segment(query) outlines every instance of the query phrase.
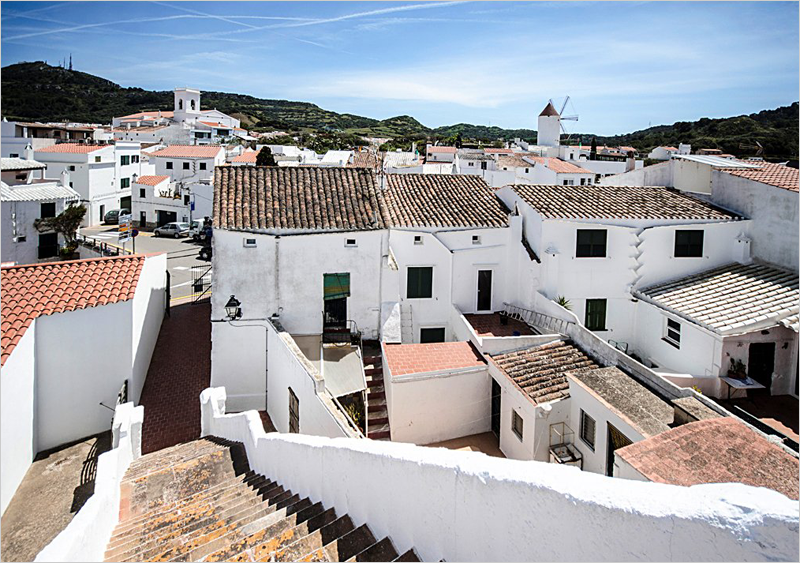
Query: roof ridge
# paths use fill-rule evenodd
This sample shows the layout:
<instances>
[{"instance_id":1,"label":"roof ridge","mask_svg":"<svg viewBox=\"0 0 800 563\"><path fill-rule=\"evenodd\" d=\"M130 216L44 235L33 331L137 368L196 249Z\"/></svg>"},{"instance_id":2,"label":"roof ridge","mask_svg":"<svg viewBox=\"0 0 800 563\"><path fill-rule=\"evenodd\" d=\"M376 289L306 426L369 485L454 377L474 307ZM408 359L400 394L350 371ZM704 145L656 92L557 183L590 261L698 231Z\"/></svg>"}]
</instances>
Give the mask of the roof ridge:
<instances>
[{"instance_id":1,"label":"roof ridge","mask_svg":"<svg viewBox=\"0 0 800 563\"><path fill-rule=\"evenodd\" d=\"M162 253L152 253L150 254L135 254L120 256L112 256L91 258L70 260L47 262L11 265L2 267L2 270L6 270L32 268L44 266L65 265L80 263L87 263L104 261L134 259L132 258L140 259L152 255L157 255Z\"/></svg>"}]
</instances>

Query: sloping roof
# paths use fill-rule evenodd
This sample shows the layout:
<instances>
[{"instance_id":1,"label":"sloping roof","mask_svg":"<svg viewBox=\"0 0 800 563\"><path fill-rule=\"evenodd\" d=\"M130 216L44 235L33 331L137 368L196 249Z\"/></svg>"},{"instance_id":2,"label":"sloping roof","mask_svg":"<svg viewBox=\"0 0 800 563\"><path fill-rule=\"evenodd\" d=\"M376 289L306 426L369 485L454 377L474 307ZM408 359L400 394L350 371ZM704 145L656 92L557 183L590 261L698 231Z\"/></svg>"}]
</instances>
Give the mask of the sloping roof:
<instances>
[{"instance_id":1,"label":"sloping roof","mask_svg":"<svg viewBox=\"0 0 800 563\"><path fill-rule=\"evenodd\" d=\"M480 151L464 151L460 150L457 154L458 158L462 160L485 161L492 161L495 159L490 155L484 153Z\"/></svg>"},{"instance_id":2,"label":"sloping roof","mask_svg":"<svg viewBox=\"0 0 800 563\"><path fill-rule=\"evenodd\" d=\"M760 161L743 161L749 164L758 165L757 169L723 169L726 173L758 182L796 192L800 191L800 170L794 168L779 164Z\"/></svg>"},{"instance_id":3,"label":"sloping roof","mask_svg":"<svg viewBox=\"0 0 800 563\"><path fill-rule=\"evenodd\" d=\"M798 274L759 264L744 265L733 263L693 275L648 287L634 292L637 296L719 334L743 333L758 327L775 326L783 320L798 314L800 294L798 287Z\"/></svg>"},{"instance_id":4,"label":"sloping roof","mask_svg":"<svg viewBox=\"0 0 800 563\"><path fill-rule=\"evenodd\" d=\"M46 168L46 164L32 160L28 160L20 158L9 158L5 157L1 159L0 167L2 171L19 171L45 169Z\"/></svg>"},{"instance_id":5,"label":"sloping roof","mask_svg":"<svg viewBox=\"0 0 800 563\"><path fill-rule=\"evenodd\" d=\"M417 166L421 165L421 161L415 153L390 151L385 153L383 156L383 163L385 167Z\"/></svg>"},{"instance_id":6,"label":"sloping roof","mask_svg":"<svg viewBox=\"0 0 800 563\"><path fill-rule=\"evenodd\" d=\"M528 156L527 158L544 165L549 169L556 173L585 174L594 175L594 173L590 171L560 159L561 158L550 157Z\"/></svg>"},{"instance_id":7,"label":"sloping roof","mask_svg":"<svg viewBox=\"0 0 800 563\"><path fill-rule=\"evenodd\" d=\"M89 144L67 143L61 143L35 150L35 153L66 153L87 154L104 148L113 147L113 145L97 145Z\"/></svg>"},{"instance_id":8,"label":"sloping roof","mask_svg":"<svg viewBox=\"0 0 800 563\"><path fill-rule=\"evenodd\" d=\"M739 219L737 215L670 188L660 187L627 187L588 185L584 186L536 185L516 185L511 188L529 205L545 218L550 219L661 219L728 220Z\"/></svg>"},{"instance_id":9,"label":"sloping roof","mask_svg":"<svg viewBox=\"0 0 800 563\"><path fill-rule=\"evenodd\" d=\"M452 342L417 344L393 344L385 346L385 360L393 376L482 367L486 365L485 361L470 342Z\"/></svg>"},{"instance_id":10,"label":"sloping roof","mask_svg":"<svg viewBox=\"0 0 800 563\"><path fill-rule=\"evenodd\" d=\"M593 395L601 400L645 437L656 435L669 429L674 417L674 407L661 399L641 384L615 367L608 367L589 371L580 371L568 374Z\"/></svg>"},{"instance_id":11,"label":"sloping roof","mask_svg":"<svg viewBox=\"0 0 800 563\"><path fill-rule=\"evenodd\" d=\"M288 230L309 232L322 231L352 231L382 229L384 225L374 171L356 168L296 167L288 168L239 166L217 168L214 180L214 224L222 229L258 232L271 232Z\"/></svg>"},{"instance_id":12,"label":"sloping roof","mask_svg":"<svg viewBox=\"0 0 800 563\"><path fill-rule=\"evenodd\" d=\"M214 158L222 151L224 151L224 147L220 145L170 145L165 148L155 152L151 153L151 156L158 157L189 158Z\"/></svg>"},{"instance_id":13,"label":"sloping roof","mask_svg":"<svg viewBox=\"0 0 800 563\"><path fill-rule=\"evenodd\" d=\"M224 125L218 122L199 121L199 123L210 126L215 128L228 129L234 129L233 127Z\"/></svg>"},{"instance_id":14,"label":"sloping roof","mask_svg":"<svg viewBox=\"0 0 800 563\"><path fill-rule=\"evenodd\" d=\"M718 155L711 155L692 154L688 155L673 155L673 158L683 160L704 164L715 168L746 169L753 169L757 168L754 164L729 158L724 158Z\"/></svg>"},{"instance_id":15,"label":"sloping roof","mask_svg":"<svg viewBox=\"0 0 800 563\"><path fill-rule=\"evenodd\" d=\"M523 157L531 158L531 153L514 153L516 154L504 155L500 155L497 160L497 167L518 168L531 168L536 164L526 161Z\"/></svg>"},{"instance_id":16,"label":"sloping roof","mask_svg":"<svg viewBox=\"0 0 800 563\"><path fill-rule=\"evenodd\" d=\"M233 158L230 162L243 163L255 163L257 158L257 152L251 149L247 149L241 154Z\"/></svg>"},{"instance_id":17,"label":"sloping roof","mask_svg":"<svg viewBox=\"0 0 800 563\"><path fill-rule=\"evenodd\" d=\"M168 128L168 125L159 125L157 126L151 126L129 127L131 128L123 127L112 128L109 130L113 133L147 133L154 132L159 130Z\"/></svg>"},{"instance_id":18,"label":"sloping roof","mask_svg":"<svg viewBox=\"0 0 800 563\"><path fill-rule=\"evenodd\" d=\"M394 227L505 227L509 224L508 211L489 186L479 176L463 175L389 174L386 177L386 190L382 191L386 204L387 221Z\"/></svg>"},{"instance_id":19,"label":"sloping roof","mask_svg":"<svg viewBox=\"0 0 800 563\"><path fill-rule=\"evenodd\" d=\"M558 341L491 357L492 362L504 373L531 399L534 405L569 397L569 386L566 375L582 371L597 369L597 365L577 347L568 342Z\"/></svg>"},{"instance_id":20,"label":"sloping roof","mask_svg":"<svg viewBox=\"0 0 800 563\"><path fill-rule=\"evenodd\" d=\"M540 114L540 116L559 116L559 114L551 102L550 101Z\"/></svg>"},{"instance_id":21,"label":"sloping roof","mask_svg":"<svg viewBox=\"0 0 800 563\"><path fill-rule=\"evenodd\" d=\"M3 182L0 185L0 200L5 201L47 201L60 199L71 200L76 200L80 199L79 193L70 187L61 185L60 183L55 181L49 182L26 184L21 184L10 186Z\"/></svg>"},{"instance_id":22,"label":"sloping roof","mask_svg":"<svg viewBox=\"0 0 800 563\"><path fill-rule=\"evenodd\" d=\"M2 364L7 359L26 330L36 317L125 301L133 298L145 257L140 255L47 263L8 267L0 269L0 283L2 287Z\"/></svg>"},{"instance_id":23,"label":"sloping roof","mask_svg":"<svg viewBox=\"0 0 800 563\"><path fill-rule=\"evenodd\" d=\"M141 119L158 117L169 118L174 118L174 111L145 111L129 115L123 116L119 119L141 118Z\"/></svg>"},{"instance_id":24,"label":"sloping roof","mask_svg":"<svg viewBox=\"0 0 800 563\"><path fill-rule=\"evenodd\" d=\"M484 151L487 154L513 154L513 151L511 149L503 148L493 148L489 147L491 148L485 148Z\"/></svg>"},{"instance_id":25,"label":"sloping roof","mask_svg":"<svg viewBox=\"0 0 800 563\"><path fill-rule=\"evenodd\" d=\"M170 176L166 175L147 175L138 177L135 183L140 184L146 185L155 186L170 178Z\"/></svg>"},{"instance_id":26,"label":"sloping roof","mask_svg":"<svg viewBox=\"0 0 800 563\"><path fill-rule=\"evenodd\" d=\"M378 165L378 156L373 152L366 150L354 151L352 163L347 164L348 167L357 168L368 168L375 169Z\"/></svg>"},{"instance_id":27,"label":"sloping roof","mask_svg":"<svg viewBox=\"0 0 800 563\"><path fill-rule=\"evenodd\" d=\"M456 147L448 146L427 146L427 152L434 153L446 153L455 154L457 150Z\"/></svg>"},{"instance_id":28,"label":"sloping roof","mask_svg":"<svg viewBox=\"0 0 800 563\"><path fill-rule=\"evenodd\" d=\"M616 454L651 481L686 486L707 483L719 483L736 482L775 490L794 500L798 500L798 459L783 450L732 417L724 417L689 423L617 450Z\"/></svg>"}]
</instances>

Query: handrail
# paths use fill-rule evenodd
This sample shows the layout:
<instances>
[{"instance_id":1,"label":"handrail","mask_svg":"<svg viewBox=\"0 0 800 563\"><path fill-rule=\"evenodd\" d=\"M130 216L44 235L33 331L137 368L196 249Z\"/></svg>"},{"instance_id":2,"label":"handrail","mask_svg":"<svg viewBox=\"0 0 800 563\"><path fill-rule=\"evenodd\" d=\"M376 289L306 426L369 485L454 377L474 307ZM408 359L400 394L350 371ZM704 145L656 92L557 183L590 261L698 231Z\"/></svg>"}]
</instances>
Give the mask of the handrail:
<instances>
[{"instance_id":1,"label":"handrail","mask_svg":"<svg viewBox=\"0 0 800 563\"><path fill-rule=\"evenodd\" d=\"M567 334L566 330L569 325L574 324L574 322L558 318L542 313L507 303L503 302L505 309L505 313L511 318L525 323L536 330L541 333L539 329L553 330L563 335Z\"/></svg>"}]
</instances>

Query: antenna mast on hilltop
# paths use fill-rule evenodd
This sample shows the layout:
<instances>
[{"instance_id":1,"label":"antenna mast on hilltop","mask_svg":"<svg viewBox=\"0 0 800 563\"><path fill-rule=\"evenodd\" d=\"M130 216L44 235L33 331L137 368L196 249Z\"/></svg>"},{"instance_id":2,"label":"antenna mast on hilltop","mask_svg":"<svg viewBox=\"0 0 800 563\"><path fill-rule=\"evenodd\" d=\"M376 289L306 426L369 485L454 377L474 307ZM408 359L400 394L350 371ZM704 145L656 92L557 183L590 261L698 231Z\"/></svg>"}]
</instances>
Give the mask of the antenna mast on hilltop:
<instances>
[{"instance_id":1,"label":"antenna mast on hilltop","mask_svg":"<svg viewBox=\"0 0 800 563\"><path fill-rule=\"evenodd\" d=\"M72 59L72 55L70 52L69 63L69 70L71 71L73 70Z\"/></svg>"}]
</instances>

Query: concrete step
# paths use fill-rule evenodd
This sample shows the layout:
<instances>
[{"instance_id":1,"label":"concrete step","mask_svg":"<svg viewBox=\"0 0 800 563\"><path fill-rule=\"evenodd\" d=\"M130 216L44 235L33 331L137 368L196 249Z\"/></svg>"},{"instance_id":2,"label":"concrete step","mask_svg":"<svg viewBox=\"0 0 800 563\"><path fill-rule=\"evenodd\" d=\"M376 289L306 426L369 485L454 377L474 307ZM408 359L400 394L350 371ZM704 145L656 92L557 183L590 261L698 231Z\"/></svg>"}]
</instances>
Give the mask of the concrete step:
<instances>
[{"instance_id":1,"label":"concrete step","mask_svg":"<svg viewBox=\"0 0 800 563\"><path fill-rule=\"evenodd\" d=\"M412 563L421 561L416 553L413 548L405 552L393 561L400 562L405 562Z\"/></svg>"},{"instance_id":2,"label":"concrete step","mask_svg":"<svg viewBox=\"0 0 800 563\"><path fill-rule=\"evenodd\" d=\"M370 388L368 386L367 392L367 396L368 400L379 399L385 399L385 390L383 386L377 386Z\"/></svg>"},{"instance_id":3,"label":"concrete step","mask_svg":"<svg viewBox=\"0 0 800 563\"><path fill-rule=\"evenodd\" d=\"M297 525L271 533L265 534L269 539L253 546L240 555L246 554L250 559L243 559L238 556L234 560L274 561L277 551L286 548L297 541L337 520L337 516L335 510L331 508L302 521Z\"/></svg>"},{"instance_id":4,"label":"concrete step","mask_svg":"<svg viewBox=\"0 0 800 563\"><path fill-rule=\"evenodd\" d=\"M372 426L368 427L368 438L375 439L381 439L390 437L390 428L388 423L380 425Z\"/></svg>"},{"instance_id":5,"label":"concrete step","mask_svg":"<svg viewBox=\"0 0 800 563\"><path fill-rule=\"evenodd\" d=\"M373 544L361 552L350 558L346 561L355 562L377 562L394 561L399 555L397 551L389 538L386 537L381 540Z\"/></svg>"},{"instance_id":6,"label":"concrete step","mask_svg":"<svg viewBox=\"0 0 800 563\"><path fill-rule=\"evenodd\" d=\"M383 370L382 367L371 367L369 368L365 368L364 373L365 371L365 375L374 377L379 376L382 378L383 374Z\"/></svg>"},{"instance_id":7,"label":"concrete step","mask_svg":"<svg viewBox=\"0 0 800 563\"><path fill-rule=\"evenodd\" d=\"M322 549L325 545L338 539L344 536L356 528L349 516L345 515L336 519L325 525L300 537L294 542L278 549L272 554L270 560L277 561L296 561L313 552ZM326 559L329 561L339 561L339 559Z\"/></svg>"},{"instance_id":8,"label":"concrete step","mask_svg":"<svg viewBox=\"0 0 800 563\"><path fill-rule=\"evenodd\" d=\"M372 378L368 377L366 378L368 387L371 388L379 386L383 386L384 381L383 377L377 378L372 377Z\"/></svg>"},{"instance_id":9,"label":"concrete step","mask_svg":"<svg viewBox=\"0 0 800 563\"><path fill-rule=\"evenodd\" d=\"M362 357L364 365L380 365L382 361L382 355L366 355Z\"/></svg>"}]
</instances>

